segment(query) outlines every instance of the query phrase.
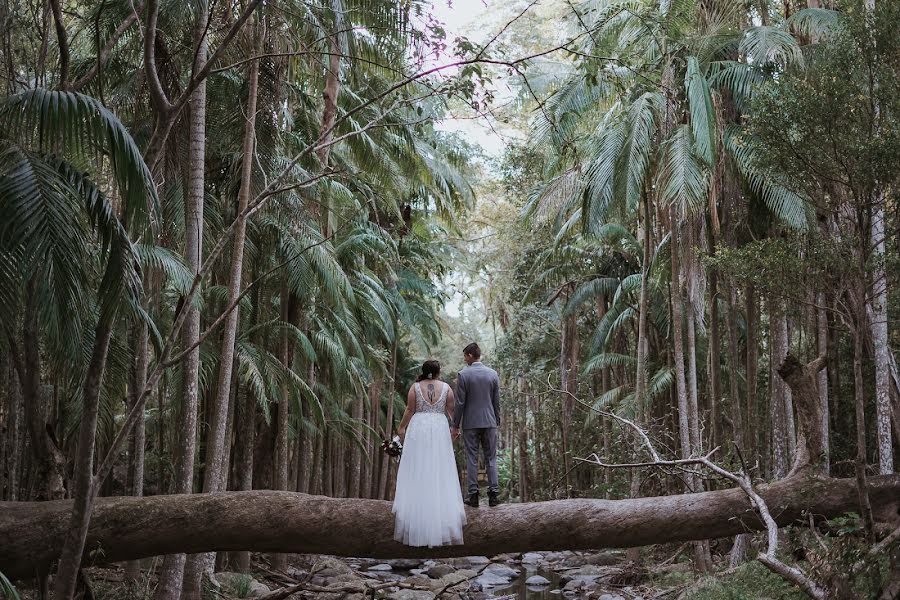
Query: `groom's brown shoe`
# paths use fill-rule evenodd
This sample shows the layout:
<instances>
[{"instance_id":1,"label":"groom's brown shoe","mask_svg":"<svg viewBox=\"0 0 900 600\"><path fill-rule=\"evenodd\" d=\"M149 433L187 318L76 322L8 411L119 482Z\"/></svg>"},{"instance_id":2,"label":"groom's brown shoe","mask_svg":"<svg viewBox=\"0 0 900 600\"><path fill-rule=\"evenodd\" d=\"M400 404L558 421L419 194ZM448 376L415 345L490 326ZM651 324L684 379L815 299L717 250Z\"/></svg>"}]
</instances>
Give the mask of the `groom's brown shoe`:
<instances>
[{"instance_id":1,"label":"groom's brown shoe","mask_svg":"<svg viewBox=\"0 0 900 600\"><path fill-rule=\"evenodd\" d=\"M474 492L469 495L469 497L463 502L468 505L472 507L479 507L480 503L479 496L479 492Z\"/></svg>"}]
</instances>

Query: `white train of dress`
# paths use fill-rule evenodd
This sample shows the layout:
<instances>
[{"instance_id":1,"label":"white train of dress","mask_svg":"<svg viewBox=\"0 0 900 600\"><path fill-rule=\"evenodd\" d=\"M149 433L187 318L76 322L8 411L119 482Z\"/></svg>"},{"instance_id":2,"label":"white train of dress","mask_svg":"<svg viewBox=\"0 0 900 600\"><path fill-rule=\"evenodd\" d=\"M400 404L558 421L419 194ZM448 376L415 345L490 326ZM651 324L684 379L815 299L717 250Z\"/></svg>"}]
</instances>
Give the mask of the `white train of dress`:
<instances>
[{"instance_id":1,"label":"white train of dress","mask_svg":"<svg viewBox=\"0 0 900 600\"><path fill-rule=\"evenodd\" d=\"M394 539L408 546L429 547L462 544L466 518L448 421L445 413L448 385L435 381L434 386L443 385L438 400L432 403L425 399L420 383L415 384L416 412L407 427L398 473L393 512L395 516L395 530Z\"/></svg>"}]
</instances>

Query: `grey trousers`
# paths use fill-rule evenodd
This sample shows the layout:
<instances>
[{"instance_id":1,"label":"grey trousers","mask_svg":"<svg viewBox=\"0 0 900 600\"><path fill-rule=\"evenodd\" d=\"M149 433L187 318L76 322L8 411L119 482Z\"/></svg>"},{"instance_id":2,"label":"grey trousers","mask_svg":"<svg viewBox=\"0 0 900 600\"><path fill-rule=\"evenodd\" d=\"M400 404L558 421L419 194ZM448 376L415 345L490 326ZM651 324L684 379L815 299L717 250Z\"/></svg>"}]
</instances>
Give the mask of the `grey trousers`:
<instances>
[{"instance_id":1,"label":"grey trousers","mask_svg":"<svg viewBox=\"0 0 900 600\"><path fill-rule=\"evenodd\" d=\"M478 455L479 447L483 450L489 490L495 492L499 491L496 456L497 450L497 428L476 428L472 429L464 429L463 434L466 458L468 494L479 492L478 479Z\"/></svg>"}]
</instances>

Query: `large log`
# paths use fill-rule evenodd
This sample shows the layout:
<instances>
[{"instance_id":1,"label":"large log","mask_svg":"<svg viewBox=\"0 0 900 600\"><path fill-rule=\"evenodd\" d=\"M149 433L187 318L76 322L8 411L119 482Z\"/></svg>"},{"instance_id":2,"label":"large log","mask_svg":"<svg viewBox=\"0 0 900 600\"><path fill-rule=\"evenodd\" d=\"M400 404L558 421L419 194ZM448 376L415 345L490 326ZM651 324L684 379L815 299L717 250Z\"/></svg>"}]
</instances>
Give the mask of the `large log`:
<instances>
[{"instance_id":1,"label":"large log","mask_svg":"<svg viewBox=\"0 0 900 600\"><path fill-rule=\"evenodd\" d=\"M428 549L409 548L392 541L393 519L388 501L341 499L274 491L230 492L211 494L102 498L97 500L85 550L84 565L113 562L178 552L193 553L218 550L311 553L366 557L444 557L538 550L626 547L729 536L762 527L743 492L737 489L701 493L614 501L581 499L506 505L494 508L467 509L466 545ZM33 503L0 502L0 571L17 578L32 575L36 567L50 563L59 555L72 507L71 500ZM856 510L858 499L854 480L812 477L805 472L759 489L780 526L802 519L808 513L825 518ZM900 501L900 474L870 478L871 502L883 520L897 520Z\"/></svg>"}]
</instances>

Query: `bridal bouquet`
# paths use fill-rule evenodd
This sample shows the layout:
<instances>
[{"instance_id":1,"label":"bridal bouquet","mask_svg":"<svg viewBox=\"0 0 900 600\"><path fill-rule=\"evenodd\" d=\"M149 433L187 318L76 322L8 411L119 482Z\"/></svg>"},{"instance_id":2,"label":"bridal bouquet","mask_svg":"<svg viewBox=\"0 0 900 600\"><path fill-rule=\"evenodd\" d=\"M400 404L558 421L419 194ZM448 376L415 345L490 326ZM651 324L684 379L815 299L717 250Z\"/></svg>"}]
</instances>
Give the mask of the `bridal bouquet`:
<instances>
[{"instance_id":1,"label":"bridal bouquet","mask_svg":"<svg viewBox=\"0 0 900 600\"><path fill-rule=\"evenodd\" d=\"M382 448L385 453L392 457L398 457L402 454L403 446L400 440L400 436L394 436L392 440L385 440L382 444Z\"/></svg>"}]
</instances>

